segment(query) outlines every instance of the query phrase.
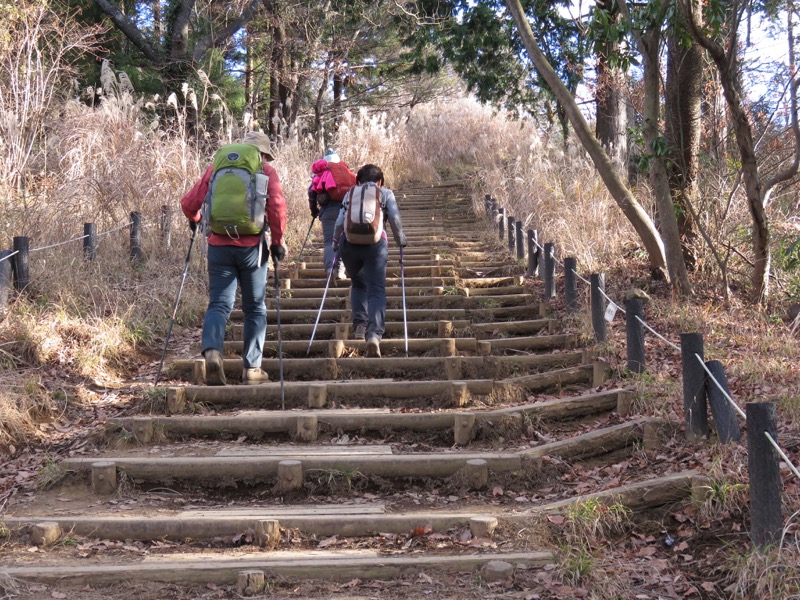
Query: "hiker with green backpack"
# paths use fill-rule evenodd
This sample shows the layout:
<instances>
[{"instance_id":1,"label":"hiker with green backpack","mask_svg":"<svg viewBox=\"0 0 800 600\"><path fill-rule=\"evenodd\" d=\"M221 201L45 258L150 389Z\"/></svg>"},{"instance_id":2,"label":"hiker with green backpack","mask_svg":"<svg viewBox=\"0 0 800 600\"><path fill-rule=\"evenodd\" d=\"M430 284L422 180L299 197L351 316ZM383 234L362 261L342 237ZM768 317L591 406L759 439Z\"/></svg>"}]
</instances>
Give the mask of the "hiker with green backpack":
<instances>
[{"instance_id":1,"label":"hiker with green backpack","mask_svg":"<svg viewBox=\"0 0 800 600\"><path fill-rule=\"evenodd\" d=\"M202 224L208 244L209 302L203 323L202 348L206 369L206 384L223 385L227 382L223 366L224 338L227 321L233 308L238 283L241 288L242 309L244 314L243 384L267 383L268 375L260 369L266 330L266 311L265 298L268 262L270 255L276 262L284 259L283 237L286 225L286 203L277 172L269 163L276 158L268 135L260 132L248 132L238 144L223 145L216 153L213 161L201 178L181 200L181 207L193 231ZM268 227L270 238L268 250L266 232Z\"/></svg>"},{"instance_id":2,"label":"hiker with green backpack","mask_svg":"<svg viewBox=\"0 0 800 600\"><path fill-rule=\"evenodd\" d=\"M381 357L380 342L385 330L386 290L386 271L388 256L388 241L384 223L389 223L395 241L402 250L407 244L394 194L391 190L384 187L384 174L377 165L367 164L359 169L356 176L356 184L344 197L334 230L334 246L336 254L341 256L351 281L350 298L355 339L366 339L366 357L377 358Z\"/></svg>"}]
</instances>

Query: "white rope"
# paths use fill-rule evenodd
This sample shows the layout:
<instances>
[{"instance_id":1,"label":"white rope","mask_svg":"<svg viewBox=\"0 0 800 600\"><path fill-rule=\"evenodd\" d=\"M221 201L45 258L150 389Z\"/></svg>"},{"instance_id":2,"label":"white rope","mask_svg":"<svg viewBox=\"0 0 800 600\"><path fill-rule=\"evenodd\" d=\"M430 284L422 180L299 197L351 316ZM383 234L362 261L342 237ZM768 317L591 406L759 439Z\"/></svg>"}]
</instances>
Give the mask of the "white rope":
<instances>
[{"instance_id":1,"label":"white rope","mask_svg":"<svg viewBox=\"0 0 800 600\"><path fill-rule=\"evenodd\" d=\"M770 434L769 432L765 431L764 433L768 440L774 448L787 464L796 477L800 478L800 472L797 468L779 446Z\"/></svg>"},{"instance_id":2,"label":"white rope","mask_svg":"<svg viewBox=\"0 0 800 600\"><path fill-rule=\"evenodd\" d=\"M2 262L14 256L14 255L19 253L19 251L17 249L9 254L1 258L0 257L0 262Z\"/></svg>"},{"instance_id":3,"label":"white rope","mask_svg":"<svg viewBox=\"0 0 800 600\"><path fill-rule=\"evenodd\" d=\"M89 235L84 235L79 237L46 246L39 247L30 249L29 252L34 252L53 248L67 244L76 241L82 240L89 237Z\"/></svg>"},{"instance_id":4,"label":"white rope","mask_svg":"<svg viewBox=\"0 0 800 600\"><path fill-rule=\"evenodd\" d=\"M662 341L671 346L671 347L679 352L682 351L680 347L664 337L657 332L651 327L638 315L636 315L636 319L647 329L658 338Z\"/></svg>"},{"instance_id":5,"label":"white rope","mask_svg":"<svg viewBox=\"0 0 800 600\"><path fill-rule=\"evenodd\" d=\"M130 226L133 222L131 221L116 228L97 234L98 237L104 236Z\"/></svg>"},{"instance_id":6,"label":"white rope","mask_svg":"<svg viewBox=\"0 0 800 600\"><path fill-rule=\"evenodd\" d=\"M741 417L746 420L746 414L735 402L709 370L703 358L699 354L695 353L694 355L700 363L707 374L723 394L728 401Z\"/></svg>"},{"instance_id":7,"label":"white rope","mask_svg":"<svg viewBox=\"0 0 800 600\"><path fill-rule=\"evenodd\" d=\"M591 282L583 277L574 269L572 269L572 273L579 279L588 285L591 285Z\"/></svg>"},{"instance_id":8,"label":"white rope","mask_svg":"<svg viewBox=\"0 0 800 600\"><path fill-rule=\"evenodd\" d=\"M624 308L618 304L611 298L608 296L602 288L598 288L598 291L610 302L616 306L618 310L620 310L623 314L627 314Z\"/></svg>"},{"instance_id":9,"label":"white rope","mask_svg":"<svg viewBox=\"0 0 800 600\"><path fill-rule=\"evenodd\" d=\"M79 241L90 237L90 234L86 234L72 239L57 243L45 246L30 249L29 252L34 252L53 248L67 244L75 241ZM129 222L120 226L110 230L96 234L96 237L101 237L120 230L131 225L133 222Z\"/></svg>"}]
</instances>

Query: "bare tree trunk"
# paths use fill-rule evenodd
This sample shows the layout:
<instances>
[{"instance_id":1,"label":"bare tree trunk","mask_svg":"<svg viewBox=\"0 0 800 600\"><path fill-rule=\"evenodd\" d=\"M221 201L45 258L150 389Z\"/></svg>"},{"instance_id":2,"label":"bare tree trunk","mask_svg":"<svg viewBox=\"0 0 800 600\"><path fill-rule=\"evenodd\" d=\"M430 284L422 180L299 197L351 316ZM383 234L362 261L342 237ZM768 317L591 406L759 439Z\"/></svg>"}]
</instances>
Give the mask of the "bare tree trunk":
<instances>
[{"instance_id":1,"label":"bare tree trunk","mask_svg":"<svg viewBox=\"0 0 800 600\"><path fill-rule=\"evenodd\" d=\"M769 232L768 221L763 202L764 192L759 175L751 126L739 92L740 88L736 59L737 43L736 30L740 15L734 15L727 52L718 42L707 37L694 18L694 0L683 0L682 5L692 36L708 51L718 70L723 91L729 111L740 156L742 177L747 201L753 223L752 243L754 258L754 264L751 278L752 286L752 300L756 303L764 303L769 295L769 273L771 259L769 245Z\"/></svg>"},{"instance_id":2,"label":"bare tree trunk","mask_svg":"<svg viewBox=\"0 0 800 600\"><path fill-rule=\"evenodd\" d=\"M659 147L660 85L659 52L661 33L656 29L641 35L638 40L644 60L644 114L643 133L646 146L652 154L649 163L651 183L656 200L660 231L663 237L670 278L683 297L691 294L691 289L681 247L679 230L669 186L667 169L663 155L654 150Z\"/></svg>"},{"instance_id":3,"label":"bare tree trunk","mask_svg":"<svg viewBox=\"0 0 800 600\"><path fill-rule=\"evenodd\" d=\"M701 110L703 79L703 49L693 40L686 45L674 31L667 42L668 58L665 94L666 102L666 139L672 151L672 159L669 163L669 183L673 200L678 212L677 217L685 263L690 268L696 267L698 233L688 205L697 198L696 179L698 174L701 124ZM696 19L700 19L701 15L697 14Z\"/></svg>"},{"instance_id":4,"label":"bare tree trunk","mask_svg":"<svg viewBox=\"0 0 800 600\"><path fill-rule=\"evenodd\" d=\"M599 52L597 59L596 122L596 133L597 137L617 167L619 174L627 173L628 148L627 143L627 110L625 94L625 76L621 69L609 64L609 57L618 51L618 44L613 42L607 42ZM597 7L618 18L618 11L615 0L598 0Z\"/></svg>"},{"instance_id":5,"label":"bare tree trunk","mask_svg":"<svg viewBox=\"0 0 800 600\"><path fill-rule=\"evenodd\" d=\"M342 110L342 100L344 87L342 74L338 68L334 67L335 69L333 77L333 110L334 114L333 123L333 130L338 132Z\"/></svg>"},{"instance_id":6,"label":"bare tree trunk","mask_svg":"<svg viewBox=\"0 0 800 600\"><path fill-rule=\"evenodd\" d=\"M667 264L662 240L652 221L616 172L610 159L589 127L574 99L546 59L538 46L519 0L504 0L512 14L531 61L541 76L547 83L563 107L575 131L594 163L608 190L638 234L648 254L651 270L654 277L664 277Z\"/></svg>"}]
</instances>

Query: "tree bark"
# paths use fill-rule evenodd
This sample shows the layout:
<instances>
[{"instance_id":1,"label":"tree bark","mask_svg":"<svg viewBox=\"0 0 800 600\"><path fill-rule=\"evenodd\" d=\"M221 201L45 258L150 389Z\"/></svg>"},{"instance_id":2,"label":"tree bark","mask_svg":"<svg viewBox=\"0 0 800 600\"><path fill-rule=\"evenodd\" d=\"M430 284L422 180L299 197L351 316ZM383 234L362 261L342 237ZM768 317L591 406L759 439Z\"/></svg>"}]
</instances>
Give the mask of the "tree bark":
<instances>
[{"instance_id":1,"label":"tree bark","mask_svg":"<svg viewBox=\"0 0 800 600\"><path fill-rule=\"evenodd\" d=\"M506 5L512 14L531 61L541 76L547 83L563 107L582 144L592 159L608 190L638 234L648 254L651 270L655 277L664 276L666 267L666 259L662 240L652 221L617 174L610 159L589 127L574 99L545 58L538 46L519 0L505 0Z\"/></svg>"},{"instance_id":2,"label":"tree bark","mask_svg":"<svg viewBox=\"0 0 800 600\"><path fill-rule=\"evenodd\" d=\"M764 303L769 296L769 283L770 257L768 219L764 208L762 183L759 176L752 130L740 93L740 83L738 77L736 56L738 16L731 26L728 52L716 41L709 38L700 30L699 25L694 18L694 0L683 0L682 5L692 35L697 42L708 51L718 70L724 95L730 114L736 141L740 156L742 177L747 201L753 224L752 242L754 257L754 264L751 278L753 303Z\"/></svg>"},{"instance_id":3,"label":"tree bark","mask_svg":"<svg viewBox=\"0 0 800 600\"><path fill-rule=\"evenodd\" d=\"M702 48L693 40L687 45L683 44L674 30L668 41L667 48L668 61L665 93L666 103L666 137L673 158L669 163L669 183L673 201L678 210L678 222L684 259L687 266L694 269L697 261L697 229L688 206L697 197L696 180L698 174L701 124L701 110L703 81ZM701 13L694 17L701 20Z\"/></svg>"},{"instance_id":4,"label":"tree bark","mask_svg":"<svg viewBox=\"0 0 800 600\"><path fill-rule=\"evenodd\" d=\"M609 64L609 57L618 51L618 43L609 41L605 43L597 58L596 123L596 133L597 137L617 167L620 174L627 174L627 160L628 156L627 139L627 107L625 101L625 76L620 68ZM605 11L617 18L619 12L616 6L616 0L598 0L597 5L598 9Z\"/></svg>"}]
</instances>

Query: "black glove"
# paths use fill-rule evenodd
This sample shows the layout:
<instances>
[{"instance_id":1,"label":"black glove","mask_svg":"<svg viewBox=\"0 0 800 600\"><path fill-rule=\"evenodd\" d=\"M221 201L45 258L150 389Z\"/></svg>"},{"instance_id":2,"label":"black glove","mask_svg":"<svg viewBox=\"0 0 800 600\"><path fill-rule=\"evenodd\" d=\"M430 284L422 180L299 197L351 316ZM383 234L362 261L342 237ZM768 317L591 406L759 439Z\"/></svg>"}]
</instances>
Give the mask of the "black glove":
<instances>
[{"instance_id":1,"label":"black glove","mask_svg":"<svg viewBox=\"0 0 800 600\"><path fill-rule=\"evenodd\" d=\"M317 218L319 215L319 208L316 203L315 201L314 203L309 205L310 210L312 218L313 219Z\"/></svg>"},{"instance_id":2,"label":"black glove","mask_svg":"<svg viewBox=\"0 0 800 600\"><path fill-rule=\"evenodd\" d=\"M282 245L278 244L271 244L270 247L270 253L274 260L278 261L282 261L285 257L285 249Z\"/></svg>"},{"instance_id":3,"label":"black glove","mask_svg":"<svg viewBox=\"0 0 800 600\"><path fill-rule=\"evenodd\" d=\"M199 222L194 222L196 221L189 220L189 225L190 229L193 233L196 232L197 228L198 228Z\"/></svg>"}]
</instances>

